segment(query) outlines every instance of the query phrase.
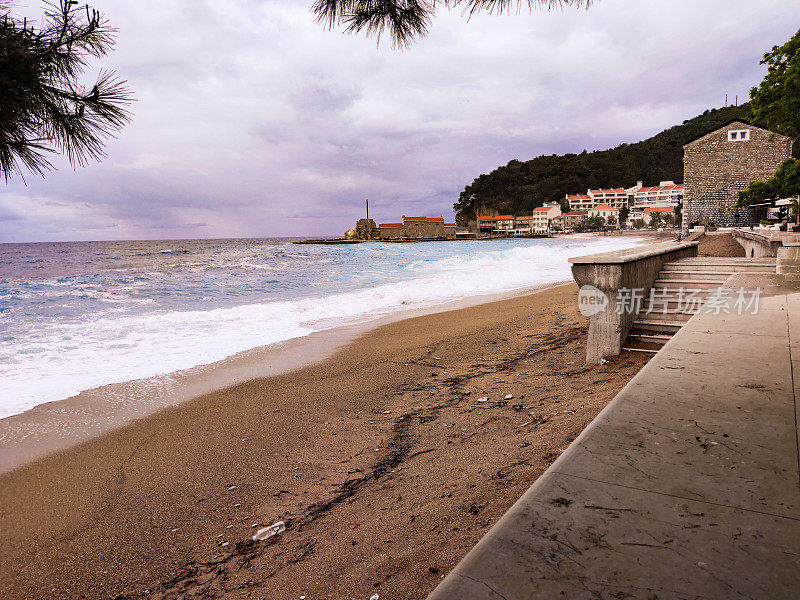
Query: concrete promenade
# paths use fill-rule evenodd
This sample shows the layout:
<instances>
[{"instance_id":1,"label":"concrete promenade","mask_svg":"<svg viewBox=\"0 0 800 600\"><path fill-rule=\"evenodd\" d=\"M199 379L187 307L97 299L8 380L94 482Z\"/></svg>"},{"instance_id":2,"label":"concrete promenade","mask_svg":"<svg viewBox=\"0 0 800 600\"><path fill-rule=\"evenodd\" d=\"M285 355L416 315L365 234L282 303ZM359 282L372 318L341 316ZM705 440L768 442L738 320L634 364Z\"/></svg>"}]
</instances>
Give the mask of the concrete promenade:
<instances>
[{"instance_id":1,"label":"concrete promenade","mask_svg":"<svg viewBox=\"0 0 800 600\"><path fill-rule=\"evenodd\" d=\"M697 313L660 351L521 498L432 593L428 600L625 599L800 599L800 482L797 391L800 384L800 284L776 274L734 273L726 282L727 288L763 289L758 314Z\"/></svg>"}]
</instances>

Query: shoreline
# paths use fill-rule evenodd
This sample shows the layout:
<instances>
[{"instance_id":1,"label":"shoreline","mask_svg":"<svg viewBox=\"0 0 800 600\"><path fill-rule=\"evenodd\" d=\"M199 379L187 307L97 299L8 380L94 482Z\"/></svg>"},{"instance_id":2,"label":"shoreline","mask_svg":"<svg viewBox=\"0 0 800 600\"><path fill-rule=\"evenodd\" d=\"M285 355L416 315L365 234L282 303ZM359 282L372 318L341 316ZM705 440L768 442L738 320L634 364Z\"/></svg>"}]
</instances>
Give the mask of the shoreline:
<instances>
[{"instance_id":1,"label":"shoreline","mask_svg":"<svg viewBox=\"0 0 800 600\"><path fill-rule=\"evenodd\" d=\"M253 380L176 405L0 476L3 539L0 588L8 598L77 597L100 600L128 593L130 598L177 598L205 586L216 597L233 599L252 588L253 598L352 597L422 598L647 361L645 356L624 355L598 368L584 366L586 323L576 309L576 286L572 284L495 302L396 321L371 330L340 349L332 358L274 377ZM265 544L248 542L254 527L285 520L288 530Z\"/></svg>"},{"instance_id":2,"label":"shoreline","mask_svg":"<svg viewBox=\"0 0 800 600\"><path fill-rule=\"evenodd\" d=\"M144 419L166 408L184 403L201 396L250 381L286 374L324 361L355 340L369 332L387 324L420 316L450 311L532 294L569 283L567 280L498 293L474 296L425 307L412 308L353 324L339 326L238 353L223 360L160 376L111 384L87 390L65 399L43 403L21 413L0 419L0 475L44 457L98 437L140 419Z\"/></svg>"},{"instance_id":3,"label":"shoreline","mask_svg":"<svg viewBox=\"0 0 800 600\"><path fill-rule=\"evenodd\" d=\"M162 375L110 384L86 390L68 398L43 403L21 413L0 418L0 475L46 456L72 447L154 414L163 409L186 402L203 395L249 381L284 374L325 360L364 334L389 323L425 315L454 310L526 295L565 284L572 280L535 285L503 292L472 296L429 306L402 310L353 324L339 326L269 345L253 348L216 362ZM639 244L658 243L674 236L671 232L637 231L611 235L636 237ZM606 237L593 233L575 233L563 237Z\"/></svg>"}]
</instances>

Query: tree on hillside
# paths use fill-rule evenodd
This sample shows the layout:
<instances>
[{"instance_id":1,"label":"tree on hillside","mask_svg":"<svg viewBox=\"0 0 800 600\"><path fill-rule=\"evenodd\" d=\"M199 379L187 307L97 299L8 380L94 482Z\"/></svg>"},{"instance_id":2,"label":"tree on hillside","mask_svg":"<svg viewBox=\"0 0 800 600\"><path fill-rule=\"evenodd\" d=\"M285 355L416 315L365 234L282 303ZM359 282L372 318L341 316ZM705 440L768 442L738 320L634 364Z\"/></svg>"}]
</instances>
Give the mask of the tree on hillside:
<instances>
[{"instance_id":1,"label":"tree on hillside","mask_svg":"<svg viewBox=\"0 0 800 600\"><path fill-rule=\"evenodd\" d=\"M795 152L799 151L800 141L800 30L789 41L780 47L774 46L771 52L765 54L761 64L769 65L767 75L758 87L751 90L751 103L754 116L771 129L795 139ZM771 200L800 196L800 162L788 158L768 180L751 182L747 188L738 194L737 206L746 206Z\"/></svg>"},{"instance_id":2,"label":"tree on hillside","mask_svg":"<svg viewBox=\"0 0 800 600\"><path fill-rule=\"evenodd\" d=\"M767 180L751 182L747 188L738 194L737 206L746 206L763 202L767 200L773 200L794 197L800 195L800 160L788 159L781 165L773 176Z\"/></svg>"},{"instance_id":3,"label":"tree on hillside","mask_svg":"<svg viewBox=\"0 0 800 600\"><path fill-rule=\"evenodd\" d=\"M480 175L464 188L454 206L459 223L473 220L479 210L495 211L499 214L513 214L520 209L529 211L545 202L560 202L568 194L584 193L588 189L628 187L638 180L653 182L665 180L683 181L683 145L692 139L703 135L735 119L752 120L749 103L741 105L709 110L697 116L641 142L620 145L608 150L557 155L543 155L527 161L512 160L488 173Z\"/></svg>"},{"instance_id":4,"label":"tree on hillside","mask_svg":"<svg viewBox=\"0 0 800 600\"><path fill-rule=\"evenodd\" d=\"M800 139L800 30L787 42L781 46L774 46L771 51L765 54L761 64L768 66L767 74L758 87L752 88L750 93L753 115L755 119L765 124L769 129L788 136L796 140Z\"/></svg>"},{"instance_id":5,"label":"tree on hillside","mask_svg":"<svg viewBox=\"0 0 800 600\"><path fill-rule=\"evenodd\" d=\"M317 20L331 28L342 25L348 33L364 33L380 37L386 31L396 47L406 47L416 38L426 35L431 24L437 7L456 8L463 8L463 12L469 17L483 10L490 12L501 13L519 5L511 0L444 0L440 2L433 0L316 0L312 10ZM540 6L551 8L567 6L588 7L592 0L528 0L529 7Z\"/></svg>"},{"instance_id":6,"label":"tree on hillside","mask_svg":"<svg viewBox=\"0 0 800 600\"><path fill-rule=\"evenodd\" d=\"M76 0L58 0L58 4L48 3L40 26L36 27L26 20L12 17L10 3L0 0L0 173L7 181L15 172L22 175L25 169L38 175L51 166L46 154L57 152L65 153L73 166L83 166L91 159L104 157L103 143L129 120L129 114L124 108L132 99L123 82L111 72L101 72L93 85L86 87L81 82L91 59L103 57L114 46L113 30L99 12L86 6L79 7Z\"/></svg>"}]
</instances>

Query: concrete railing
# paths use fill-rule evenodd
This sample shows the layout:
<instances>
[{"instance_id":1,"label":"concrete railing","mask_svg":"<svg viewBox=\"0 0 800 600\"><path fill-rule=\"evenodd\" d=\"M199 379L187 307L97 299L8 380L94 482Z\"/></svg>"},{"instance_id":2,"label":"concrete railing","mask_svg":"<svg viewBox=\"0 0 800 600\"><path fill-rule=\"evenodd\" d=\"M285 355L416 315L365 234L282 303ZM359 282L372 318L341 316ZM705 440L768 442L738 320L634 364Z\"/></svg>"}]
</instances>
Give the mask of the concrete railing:
<instances>
[{"instance_id":1,"label":"concrete railing","mask_svg":"<svg viewBox=\"0 0 800 600\"><path fill-rule=\"evenodd\" d=\"M633 289L646 298L664 263L687 257L697 256L699 242L667 242L600 254L571 258L573 277L581 288L579 301L585 303L603 299L604 306L581 307L584 314L591 314L590 318L587 348L587 363L599 364L603 358L619 354L630 329L637 317L637 311L617 310L617 306L624 306L626 299L620 294L631 294Z\"/></svg>"},{"instance_id":2,"label":"concrete railing","mask_svg":"<svg viewBox=\"0 0 800 600\"><path fill-rule=\"evenodd\" d=\"M778 248L782 245L785 234L775 234L771 232L760 232L744 229L735 229L731 232L735 240L744 248L746 256L750 258L773 257L777 256Z\"/></svg>"}]
</instances>

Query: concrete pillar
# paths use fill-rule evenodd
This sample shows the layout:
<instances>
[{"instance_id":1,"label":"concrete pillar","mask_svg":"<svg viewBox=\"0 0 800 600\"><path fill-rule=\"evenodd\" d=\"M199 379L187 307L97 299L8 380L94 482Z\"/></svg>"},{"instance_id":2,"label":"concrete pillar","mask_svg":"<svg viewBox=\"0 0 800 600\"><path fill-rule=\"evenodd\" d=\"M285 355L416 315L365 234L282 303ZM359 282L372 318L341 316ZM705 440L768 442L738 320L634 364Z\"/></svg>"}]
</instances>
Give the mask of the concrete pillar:
<instances>
[{"instance_id":1,"label":"concrete pillar","mask_svg":"<svg viewBox=\"0 0 800 600\"><path fill-rule=\"evenodd\" d=\"M580 288L579 303L596 296L604 299L602 308L596 301L583 304L581 312L590 317L587 347L587 364L600 364L604 358L619 354L630 330L638 315L636 297L643 298L647 296L664 263L691 256L697 256L698 241L648 245L614 252L571 258L573 276Z\"/></svg>"}]
</instances>

